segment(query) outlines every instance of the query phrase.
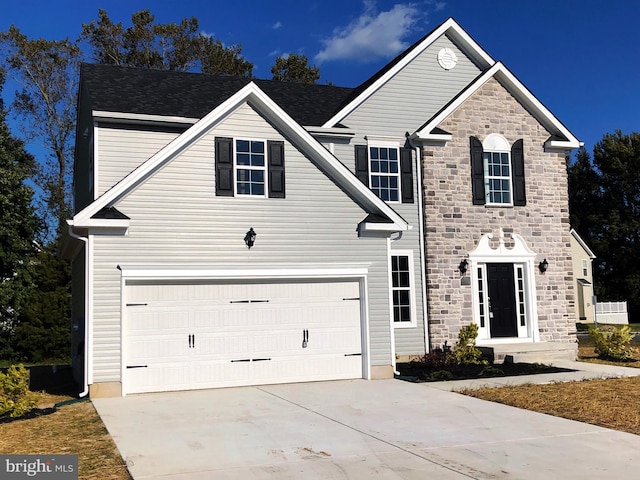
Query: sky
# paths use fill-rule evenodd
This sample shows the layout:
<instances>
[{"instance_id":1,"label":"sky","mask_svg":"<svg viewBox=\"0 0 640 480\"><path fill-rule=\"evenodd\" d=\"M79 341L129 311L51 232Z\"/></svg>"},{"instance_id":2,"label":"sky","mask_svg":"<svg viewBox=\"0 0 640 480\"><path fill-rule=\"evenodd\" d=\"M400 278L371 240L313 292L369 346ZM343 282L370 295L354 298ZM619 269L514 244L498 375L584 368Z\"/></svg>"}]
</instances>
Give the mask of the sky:
<instances>
[{"instance_id":1,"label":"sky","mask_svg":"<svg viewBox=\"0 0 640 480\"><path fill-rule=\"evenodd\" d=\"M402 51L450 17L454 18L489 55L505 64L550 111L591 151L605 133L640 131L640 29L637 24L640 13L640 0L419 0L415 1L361 0L112 0L0 0L0 31L14 24L30 38L76 39L84 24L97 19L99 7L106 10L111 20L129 26L132 13L149 8L159 23L177 22L186 17L197 17L202 33L214 36L226 45L240 44L245 58L254 64L254 77L271 78L270 70L277 56L291 53L304 54L321 69L321 83L355 87L366 80ZM10 101L14 88L8 83L3 94L6 104Z\"/></svg>"}]
</instances>

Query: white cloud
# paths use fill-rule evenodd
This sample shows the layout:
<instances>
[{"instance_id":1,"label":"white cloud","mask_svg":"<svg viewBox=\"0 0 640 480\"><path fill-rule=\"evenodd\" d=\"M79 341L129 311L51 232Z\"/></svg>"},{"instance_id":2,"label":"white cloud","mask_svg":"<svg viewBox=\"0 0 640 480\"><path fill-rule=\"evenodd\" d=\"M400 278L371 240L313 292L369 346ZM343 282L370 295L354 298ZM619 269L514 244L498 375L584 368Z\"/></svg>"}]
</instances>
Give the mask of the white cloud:
<instances>
[{"instance_id":1,"label":"white cloud","mask_svg":"<svg viewBox=\"0 0 640 480\"><path fill-rule=\"evenodd\" d=\"M322 41L325 47L313 58L319 63L332 60L355 60L363 62L370 62L382 58L389 58L406 49L409 45L405 40L426 13L414 3L395 4L389 11L378 12L374 1L369 0L364 2L364 11L360 16L346 27L335 29L331 37Z\"/></svg>"},{"instance_id":2,"label":"white cloud","mask_svg":"<svg viewBox=\"0 0 640 480\"><path fill-rule=\"evenodd\" d=\"M278 21L272 26L272 29L276 30L277 29L281 28L283 26L282 22Z\"/></svg>"},{"instance_id":3,"label":"white cloud","mask_svg":"<svg viewBox=\"0 0 640 480\"><path fill-rule=\"evenodd\" d=\"M436 2L434 7L435 12L438 12L442 10L446 7L446 3L444 2Z\"/></svg>"}]
</instances>

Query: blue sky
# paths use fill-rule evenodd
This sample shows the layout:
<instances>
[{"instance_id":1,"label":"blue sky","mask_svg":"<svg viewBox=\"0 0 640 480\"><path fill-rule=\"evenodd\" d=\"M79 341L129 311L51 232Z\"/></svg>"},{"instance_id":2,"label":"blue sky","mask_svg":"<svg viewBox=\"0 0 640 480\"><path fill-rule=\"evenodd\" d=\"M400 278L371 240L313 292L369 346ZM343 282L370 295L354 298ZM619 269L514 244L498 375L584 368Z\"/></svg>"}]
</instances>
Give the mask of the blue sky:
<instances>
[{"instance_id":1,"label":"blue sky","mask_svg":"<svg viewBox=\"0 0 640 480\"><path fill-rule=\"evenodd\" d=\"M304 54L321 68L322 83L329 81L339 86L357 86L408 46L450 17L454 17L469 34L495 59L501 61L592 151L593 144L601 139L603 134L619 129L626 133L640 130L640 28L636 25L640 14L640 2L633 0L426 0L419 1L303 0L232 0L122 0L97 2L93 0L23 0L1 2L0 31L14 24L31 38L59 39L66 37L75 39L81 30L81 25L97 18L98 7L107 10L111 19L128 26L133 12L149 7L159 23L177 22L186 17L197 16L202 30L227 44L242 44L244 57L255 64L254 75L259 78L270 78L270 68L277 56L291 52ZM5 99L10 100L12 89L9 83L4 92Z\"/></svg>"}]
</instances>

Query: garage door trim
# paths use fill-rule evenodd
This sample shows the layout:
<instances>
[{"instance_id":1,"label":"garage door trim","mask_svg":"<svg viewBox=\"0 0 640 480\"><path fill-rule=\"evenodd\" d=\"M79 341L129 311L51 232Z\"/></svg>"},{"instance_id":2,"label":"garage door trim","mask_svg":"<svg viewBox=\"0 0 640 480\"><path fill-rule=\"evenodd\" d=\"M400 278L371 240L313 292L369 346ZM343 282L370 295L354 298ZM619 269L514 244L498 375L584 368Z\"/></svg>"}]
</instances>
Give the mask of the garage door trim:
<instances>
[{"instance_id":1,"label":"garage door trim","mask_svg":"<svg viewBox=\"0 0 640 480\"><path fill-rule=\"evenodd\" d=\"M312 281L331 280L351 280L359 282L360 296L360 308L363 374L365 379L371 379L371 368L369 358L369 328L367 282L368 268L359 266L350 268L329 267L325 268L301 269L292 268L288 269L216 270L189 270L179 269L117 266L121 273L121 349L120 362L122 389L123 396L127 394L126 376L125 374L127 354L127 315L126 310L127 300L126 295L128 283L139 281L175 281L179 282L192 281L204 281L232 283L236 281L263 281L267 280L284 281L308 280Z\"/></svg>"}]
</instances>

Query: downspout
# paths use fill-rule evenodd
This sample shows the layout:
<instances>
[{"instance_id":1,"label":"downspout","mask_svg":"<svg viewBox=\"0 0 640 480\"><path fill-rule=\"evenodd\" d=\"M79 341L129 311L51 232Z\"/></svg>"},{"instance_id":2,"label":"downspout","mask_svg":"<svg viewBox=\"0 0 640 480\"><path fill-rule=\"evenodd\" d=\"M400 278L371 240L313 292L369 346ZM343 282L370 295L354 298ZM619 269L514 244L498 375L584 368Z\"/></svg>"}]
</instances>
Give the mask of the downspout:
<instances>
[{"instance_id":1,"label":"downspout","mask_svg":"<svg viewBox=\"0 0 640 480\"><path fill-rule=\"evenodd\" d=\"M78 394L79 398L83 398L89 393L88 376L88 359L89 337L88 339L89 330L88 326L89 320L89 302L88 298L89 288L89 270L88 247L88 238L83 237L74 233L72 226L69 226L68 231L69 236L75 239L82 241L84 244L85 266L85 281L84 290L85 294L84 311L84 344L83 361L84 365L83 372L83 391Z\"/></svg>"},{"instance_id":2,"label":"downspout","mask_svg":"<svg viewBox=\"0 0 640 480\"><path fill-rule=\"evenodd\" d=\"M428 353L430 349L429 339L427 310L426 261L425 257L426 255L424 233L424 225L426 221L423 215L423 201L422 164L421 148L417 145L414 145L407 131L406 135L407 141L411 147L413 147L416 153L417 186L418 200L418 210L420 222L418 222L419 230L419 234L421 277L422 287L421 291L422 299L423 321L424 343L425 353Z\"/></svg>"},{"instance_id":3,"label":"downspout","mask_svg":"<svg viewBox=\"0 0 640 480\"><path fill-rule=\"evenodd\" d=\"M392 279L390 273L387 277L390 307L389 313L390 335L391 362L394 375L400 375L400 371L397 371L396 360L395 333L395 329L393 313ZM388 272L391 272L391 238L387 236L387 266Z\"/></svg>"}]
</instances>

